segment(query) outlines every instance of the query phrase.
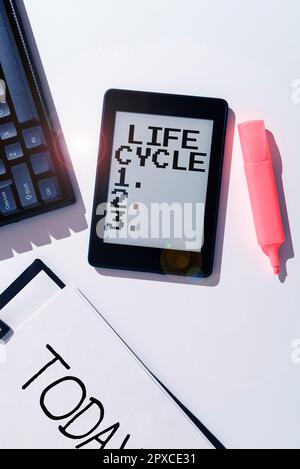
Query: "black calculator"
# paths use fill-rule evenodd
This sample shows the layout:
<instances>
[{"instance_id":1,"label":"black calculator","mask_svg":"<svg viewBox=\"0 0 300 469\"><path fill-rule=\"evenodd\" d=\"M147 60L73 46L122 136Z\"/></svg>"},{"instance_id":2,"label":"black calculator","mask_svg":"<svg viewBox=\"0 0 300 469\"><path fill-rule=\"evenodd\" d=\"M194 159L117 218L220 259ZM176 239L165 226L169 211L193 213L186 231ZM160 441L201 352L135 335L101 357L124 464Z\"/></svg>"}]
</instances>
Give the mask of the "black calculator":
<instances>
[{"instance_id":1,"label":"black calculator","mask_svg":"<svg viewBox=\"0 0 300 469\"><path fill-rule=\"evenodd\" d=\"M45 97L47 93L44 89L33 57L25 27L24 27L17 0L0 0L0 226L27 218L75 203L75 197L70 180L65 149L62 146L62 136L61 129L57 127L57 122L49 108Z\"/></svg>"}]
</instances>

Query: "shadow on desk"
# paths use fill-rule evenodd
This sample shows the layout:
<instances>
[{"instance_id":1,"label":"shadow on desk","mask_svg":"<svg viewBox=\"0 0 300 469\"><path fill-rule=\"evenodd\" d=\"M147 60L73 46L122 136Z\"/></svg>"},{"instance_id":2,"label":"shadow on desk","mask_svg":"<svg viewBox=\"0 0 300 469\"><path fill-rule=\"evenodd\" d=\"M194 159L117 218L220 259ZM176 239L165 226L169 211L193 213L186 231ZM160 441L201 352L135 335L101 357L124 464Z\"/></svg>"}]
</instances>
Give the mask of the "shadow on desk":
<instances>
[{"instance_id":1,"label":"shadow on desk","mask_svg":"<svg viewBox=\"0 0 300 469\"><path fill-rule=\"evenodd\" d=\"M285 282L288 276L287 269L287 264L289 260L295 258L294 252L292 236L290 226L287 206L285 196L283 180L283 164L281 155L274 136L269 130L267 133L268 141L273 162L274 166L275 174L280 205L286 240L281 250L281 271L279 277L280 282L283 283Z\"/></svg>"},{"instance_id":2,"label":"shadow on desk","mask_svg":"<svg viewBox=\"0 0 300 469\"><path fill-rule=\"evenodd\" d=\"M15 224L0 228L0 261L14 257L14 255L32 251L34 246L38 247L52 244L52 239L59 240L67 238L71 236L72 232L77 233L86 230L88 226L86 221L84 204L76 182L71 176L73 186L78 202L74 205L56 210L42 215L37 216Z\"/></svg>"},{"instance_id":3,"label":"shadow on desk","mask_svg":"<svg viewBox=\"0 0 300 469\"><path fill-rule=\"evenodd\" d=\"M229 189L231 170L234 138L236 117L234 113L231 109L229 113L224 161L222 187L220 201L218 228L217 232L215 256L214 269L212 276L207 279L202 279L190 277L184 277L168 275L163 275L132 272L103 269L95 269L101 275L109 277L114 277L130 279L154 281L168 283L186 284L211 287L215 287L220 283L223 254L224 239L227 211Z\"/></svg>"}]
</instances>

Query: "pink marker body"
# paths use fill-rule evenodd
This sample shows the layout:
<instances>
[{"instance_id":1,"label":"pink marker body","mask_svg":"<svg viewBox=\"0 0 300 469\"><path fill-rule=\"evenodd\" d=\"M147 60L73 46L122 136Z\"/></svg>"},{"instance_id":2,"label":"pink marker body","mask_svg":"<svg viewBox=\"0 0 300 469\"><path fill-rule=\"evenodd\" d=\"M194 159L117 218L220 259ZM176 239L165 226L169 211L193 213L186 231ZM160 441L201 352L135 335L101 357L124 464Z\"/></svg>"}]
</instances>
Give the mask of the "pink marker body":
<instances>
[{"instance_id":1,"label":"pink marker body","mask_svg":"<svg viewBox=\"0 0 300 469\"><path fill-rule=\"evenodd\" d=\"M242 148L249 191L256 230L258 242L265 254L269 256L276 276L280 271L280 250L285 241L285 237L278 195L275 178L273 164L268 143L266 129L263 121L252 121L239 125L239 131Z\"/></svg>"}]
</instances>

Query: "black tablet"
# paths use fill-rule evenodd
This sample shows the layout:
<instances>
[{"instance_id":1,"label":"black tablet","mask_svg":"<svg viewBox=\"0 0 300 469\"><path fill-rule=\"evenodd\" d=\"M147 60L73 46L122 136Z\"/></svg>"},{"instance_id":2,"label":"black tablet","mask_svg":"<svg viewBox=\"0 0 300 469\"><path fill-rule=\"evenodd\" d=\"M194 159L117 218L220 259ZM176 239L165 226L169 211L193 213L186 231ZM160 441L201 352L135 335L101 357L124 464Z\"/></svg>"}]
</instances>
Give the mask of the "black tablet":
<instances>
[{"instance_id":1,"label":"black tablet","mask_svg":"<svg viewBox=\"0 0 300 469\"><path fill-rule=\"evenodd\" d=\"M221 99L207 98L118 90L110 90L105 94L90 243L89 262L96 267L186 276L207 277L212 273L213 265L228 111L227 102Z\"/></svg>"}]
</instances>

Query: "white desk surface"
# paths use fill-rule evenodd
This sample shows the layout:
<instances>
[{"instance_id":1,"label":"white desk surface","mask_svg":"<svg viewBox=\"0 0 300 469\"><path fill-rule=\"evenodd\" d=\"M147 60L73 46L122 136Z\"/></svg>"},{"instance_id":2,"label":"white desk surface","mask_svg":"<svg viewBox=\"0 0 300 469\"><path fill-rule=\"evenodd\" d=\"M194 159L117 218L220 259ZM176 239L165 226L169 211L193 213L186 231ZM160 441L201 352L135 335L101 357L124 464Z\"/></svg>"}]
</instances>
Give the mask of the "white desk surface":
<instances>
[{"instance_id":1,"label":"white desk surface","mask_svg":"<svg viewBox=\"0 0 300 469\"><path fill-rule=\"evenodd\" d=\"M300 141L299 137L300 107L292 98L292 82L300 77L299 28L300 5L298 0L253 0L247 3L236 0L173 0L165 1L115 0L108 2L101 0L26 0L25 2L73 162L85 208L81 204L13 226L0 229L0 288L4 288L37 257L45 261L64 281L77 284L148 365L216 435L228 448L251 447L300 447L300 367L291 362L292 342L300 336L299 259L296 254L300 248L299 183L300 161ZM265 118L267 128L274 134L283 165L281 195L288 240L284 252L287 276L282 275L281 281L274 277L267 259L257 246L243 167L239 141L235 132L227 205L226 175L230 168L230 150L227 155L217 253L217 271L220 266L220 279L201 286L151 280L104 276L88 265L87 254L103 94L110 87L221 97L227 99L239 122L256 118ZM222 226L225 222L224 241Z\"/></svg>"}]
</instances>

